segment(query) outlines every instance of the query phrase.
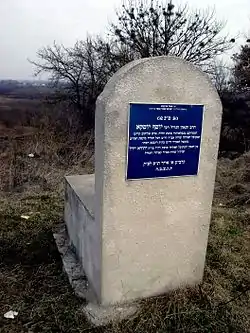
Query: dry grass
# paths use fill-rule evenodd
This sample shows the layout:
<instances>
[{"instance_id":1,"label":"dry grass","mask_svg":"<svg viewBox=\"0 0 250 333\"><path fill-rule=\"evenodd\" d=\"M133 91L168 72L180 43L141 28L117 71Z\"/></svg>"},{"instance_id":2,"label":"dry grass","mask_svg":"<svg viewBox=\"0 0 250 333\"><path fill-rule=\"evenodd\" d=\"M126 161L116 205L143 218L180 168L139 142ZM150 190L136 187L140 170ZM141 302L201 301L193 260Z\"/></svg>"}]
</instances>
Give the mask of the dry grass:
<instances>
[{"instance_id":1,"label":"dry grass","mask_svg":"<svg viewBox=\"0 0 250 333\"><path fill-rule=\"evenodd\" d=\"M250 202L250 153L248 153L234 160L224 159L220 159L220 163L218 164L217 173L215 192L215 202L218 203L224 204L227 206L235 207L237 206L248 205Z\"/></svg>"},{"instance_id":2,"label":"dry grass","mask_svg":"<svg viewBox=\"0 0 250 333\"><path fill-rule=\"evenodd\" d=\"M250 157L246 155L234 161L220 160L218 167L217 182L210 233L204 282L196 288L181 290L162 296L141 301L140 311L134 318L98 329L91 327L80 311L82 303L74 294L62 270L61 262L52 235L53 228L61 221L63 212L62 181L64 174L91 171L93 167L91 157L92 147L87 138L67 144L66 140L40 135L18 147L12 142L2 163L1 173L2 197L0 204L0 329L0 333L73 332L137 333L154 332L162 333L173 332L243 332L250 332L250 212L248 205L250 182ZM15 320L2 318L7 310L15 310L20 313ZM37 154L38 158L27 158L29 152ZM21 218L22 213L31 217L27 220Z\"/></svg>"},{"instance_id":3,"label":"dry grass","mask_svg":"<svg viewBox=\"0 0 250 333\"><path fill-rule=\"evenodd\" d=\"M25 136L2 141L0 148L0 190L10 192L19 192L35 190L38 194L40 190L52 190L61 185L63 177L65 174L93 172L93 133L88 133L83 137L79 138L67 135L59 137L52 132L44 130L40 132L39 131L32 136L27 137ZM27 156L31 153L34 154L34 158Z\"/></svg>"}]
</instances>

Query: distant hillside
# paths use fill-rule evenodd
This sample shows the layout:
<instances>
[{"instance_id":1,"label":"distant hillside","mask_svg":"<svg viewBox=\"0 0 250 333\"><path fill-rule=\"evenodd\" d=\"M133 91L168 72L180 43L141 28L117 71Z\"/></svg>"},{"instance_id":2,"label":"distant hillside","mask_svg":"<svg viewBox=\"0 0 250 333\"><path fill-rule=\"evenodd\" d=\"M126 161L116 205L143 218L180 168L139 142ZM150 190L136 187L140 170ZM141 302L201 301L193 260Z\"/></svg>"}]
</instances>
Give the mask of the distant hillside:
<instances>
[{"instance_id":1,"label":"distant hillside","mask_svg":"<svg viewBox=\"0 0 250 333\"><path fill-rule=\"evenodd\" d=\"M12 98L25 99L40 99L46 96L47 96L53 92L53 90L48 84L46 81L27 81L5 80L0 80L0 96L7 96Z\"/></svg>"}]
</instances>

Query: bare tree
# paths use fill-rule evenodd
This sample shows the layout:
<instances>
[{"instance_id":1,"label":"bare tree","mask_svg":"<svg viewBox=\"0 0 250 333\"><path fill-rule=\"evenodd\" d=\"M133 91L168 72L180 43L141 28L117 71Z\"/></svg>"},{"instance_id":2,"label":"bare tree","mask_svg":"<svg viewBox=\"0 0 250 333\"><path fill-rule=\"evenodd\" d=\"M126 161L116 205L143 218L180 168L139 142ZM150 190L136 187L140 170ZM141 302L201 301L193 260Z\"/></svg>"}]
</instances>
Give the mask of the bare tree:
<instances>
[{"instance_id":1,"label":"bare tree","mask_svg":"<svg viewBox=\"0 0 250 333\"><path fill-rule=\"evenodd\" d=\"M216 61L212 62L208 69L208 74L210 75L213 82L220 96L221 96L225 93L230 91L231 89L231 72L232 68L222 60L214 60Z\"/></svg>"},{"instance_id":2,"label":"bare tree","mask_svg":"<svg viewBox=\"0 0 250 333\"><path fill-rule=\"evenodd\" d=\"M128 46L135 53L135 57L147 57L163 55L172 55L181 57L189 61L199 65L207 65L214 57L223 53L230 48L235 39L228 40L227 36L221 34L224 26L222 22L217 21L213 11L209 11L203 12L199 11L193 12L188 10L187 6L176 8L172 1L159 3L155 1L146 1L129 0L122 6L122 10L117 12L118 19L118 23L111 24L111 33L116 37L119 42Z\"/></svg>"},{"instance_id":3,"label":"bare tree","mask_svg":"<svg viewBox=\"0 0 250 333\"><path fill-rule=\"evenodd\" d=\"M111 38L105 39L98 37L89 37L84 41L77 41L73 47L67 47L55 43L51 46L41 48L37 53L37 59L30 62L36 67L36 75L48 72L51 83L55 90L54 101L64 101L70 104L74 109L80 124L85 128L93 126L95 103L97 97L100 93L110 76L129 61L143 57L163 55L172 55L179 56L196 64L207 68L215 57L231 47L231 42L221 34L223 24L215 20L213 12L190 12L186 6L176 8L171 1L165 5L160 5L154 2L131 0L122 6L122 11L118 13L118 23L110 25L111 33Z\"/></svg>"},{"instance_id":4,"label":"bare tree","mask_svg":"<svg viewBox=\"0 0 250 333\"><path fill-rule=\"evenodd\" d=\"M84 75L84 66L85 66L83 53L85 52L81 42L77 42L72 48L68 48L62 45L58 45L55 41L53 46L44 47L37 51L37 60L33 61L29 61L35 66L35 75L38 75L42 73L48 73L51 85L56 89L56 101L69 100L74 106L78 113L82 112L84 108L82 80Z\"/></svg>"},{"instance_id":5,"label":"bare tree","mask_svg":"<svg viewBox=\"0 0 250 333\"><path fill-rule=\"evenodd\" d=\"M234 55L233 57L234 65L233 72L234 86L237 92L238 91L250 91L250 39L249 41L248 39L246 44L242 46L239 53Z\"/></svg>"},{"instance_id":6,"label":"bare tree","mask_svg":"<svg viewBox=\"0 0 250 333\"><path fill-rule=\"evenodd\" d=\"M99 37L94 39L89 37L84 41L77 41L73 47L67 47L54 43L53 46L44 47L37 52L37 60L30 61L35 67L35 75L48 72L51 85L55 90L52 101L56 103L63 101L71 104L76 112L84 128L93 126L95 102L98 95L99 95L110 76L122 66L133 59L131 53L125 45L121 45L114 41L106 41Z\"/></svg>"}]
</instances>

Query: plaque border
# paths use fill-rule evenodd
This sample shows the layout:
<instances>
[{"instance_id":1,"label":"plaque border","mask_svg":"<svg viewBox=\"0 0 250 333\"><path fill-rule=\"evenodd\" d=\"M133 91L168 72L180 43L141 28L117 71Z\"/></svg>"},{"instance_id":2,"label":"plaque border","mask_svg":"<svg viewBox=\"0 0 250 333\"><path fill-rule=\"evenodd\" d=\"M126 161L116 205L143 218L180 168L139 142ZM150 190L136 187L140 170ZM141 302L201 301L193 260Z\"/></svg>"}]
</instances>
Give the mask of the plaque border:
<instances>
[{"instance_id":1,"label":"plaque border","mask_svg":"<svg viewBox=\"0 0 250 333\"><path fill-rule=\"evenodd\" d=\"M194 103L190 104L186 103L179 103L153 102L130 102L128 103L127 112L127 127L126 148L125 146L126 151L125 174L125 181L128 182L138 181L147 180L152 180L173 178L188 177L196 177L199 175L200 167L201 149L203 138L203 127L205 111L206 109L204 104ZM129 139L129 134L130 114L130 108L132 104L138 104L142 105L146 104L146 105L150 104L153 105L153 104L157 105L161 104L172 105L177 105L198 106L202 106L203 108L202 116L201 137L199 151L199 158L198 163L197 174L195 175L187 175L173 176L157 177L145 178L133 179L129 179L127 178L128 168L128 159Z\"/></svg>"}]
</instances>

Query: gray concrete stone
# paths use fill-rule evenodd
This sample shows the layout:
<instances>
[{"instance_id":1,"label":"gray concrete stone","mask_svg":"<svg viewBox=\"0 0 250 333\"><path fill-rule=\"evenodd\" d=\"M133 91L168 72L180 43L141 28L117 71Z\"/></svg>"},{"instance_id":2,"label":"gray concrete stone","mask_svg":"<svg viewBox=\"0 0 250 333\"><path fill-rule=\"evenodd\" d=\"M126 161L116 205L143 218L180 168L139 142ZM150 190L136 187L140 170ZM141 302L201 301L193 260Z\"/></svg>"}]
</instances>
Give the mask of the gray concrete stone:
<instances>
[{"instance_id":1,"label":"gray concrete stone","mask_svg":"<svg viewBox=\"0 0 250 333\"><path fill-rule=\"evenodd\" d=\"M208 77L193 65L174 57L157 57L134 62L124 67L113 76L98 99L96 111L96 127L95 182L96 204L95 218L102 227L102 262L101 303L117 302L154 295L182 286L196 284L202 280L206 250L215 177L221 120L221 104L217 93ZM127 142L128 112L130 102L204 104L205 107L200 157L200 167L198 176L135 181L125 182Z\"/></svg>"},{"instance_id":2,"label":"gray concrete stone","mask_svg":"<svg viewBox=\"0 0 250 333\"><path fill-rule=\"evenodd\" d=\"M135 299L156 295L172 289L201 282L203 274L213 194L221 121L221 105L218 95L207 76L194 66L180 59L173 57L157 57L153 58L138 60L125 66L113 76L98 99L96 108L95 149L95 175L66 177L65 219L70 239L76 250L76 254L94 292L96 301L103 305L122 304ZM148 103L165 103L200 104L205 105L201 146L199 172L197 176L131 181L125 181L129 102ZM96 307L90 304L94 318Z\"/></svg>"},{"instance_id":3,"label":"gray concrete stone","mask_svg":"<svg viewBox=\"0 0 250 333\"><path fill-rule=\"evenodd\" d=\"M61 224L53 235L57 245L57 247L61 256L63 264L63 267L69 279L69 281L76 295L84 299L88 298L88 283L87 278L82 268L82 266L79 262L76 256L75 251L71 244L64 224Z\"/></svg>"},{"instance_id":4,"label":"gray concrete stone","mask_svg":"<svg viewBox=\"0 0 250 333\"><path fill-rule=\"evenodd\" d=\"M130 303L118 305L100 306L95 304L89 303L87 305L82 307L82 310L87 318L93 325L98 326L103 326L108 324L111 322L117 322L127 318L131 318L137 314L139 308L137 304L135 303Z\"/></svg>"},{"instance_id":5,"label":"gray concrete stone","mask_svg":"<svg viewBox=\"0 0 250 333\"><path fill-rule=\"evenodd\" d=\"M70 240L75 249L78 260L88 278L89 283L94 293L90 293L93 297L89 300L94 301L98 299L98 296L93 295L100 295L101 273L100 275L101 263L101 231L100 226L94 218L94 175L84 175L82 176L70 176L66 177L65 202L65 209L64 216Z\"/></svg>"},{"instance_id":6,"label":"gray concrete stone","mask_svg":"<svg viewBox=\"0 0 250 333\"><path fill-rule=\"evenodd\" d=\"M83 299L83 305L81 306L81 310L92 324L96 326L102 326L107 324L111 321L119 321L128 317L130 317L136 314L138 310L138 306L134 303L114 305L110 306L99 306L98 304L90 303L86 303L86 300L93 299L95 296L81 265L76 255L74 247L72 247L67 231L65 224L61 224L57 229L53 235L63 262L63 267L71 285L76 295L77 296Z\"/></svg>"},{"instance_id":7,"label":"gray concrete stone","mask_svg":"<svg viewBox=\"0 0 250 333\"><path fill-rule=\"evenodd\" d=\"M87 211L91 218L94 218L94 198L95 190L94 185L95 183L94 174L87 174L89 175L78 176L80 175L66 176L65 178L66 182L66 186L69 185L70 187L77 196L79 201L80 201Z\"/></svg>"}]
</instances>

